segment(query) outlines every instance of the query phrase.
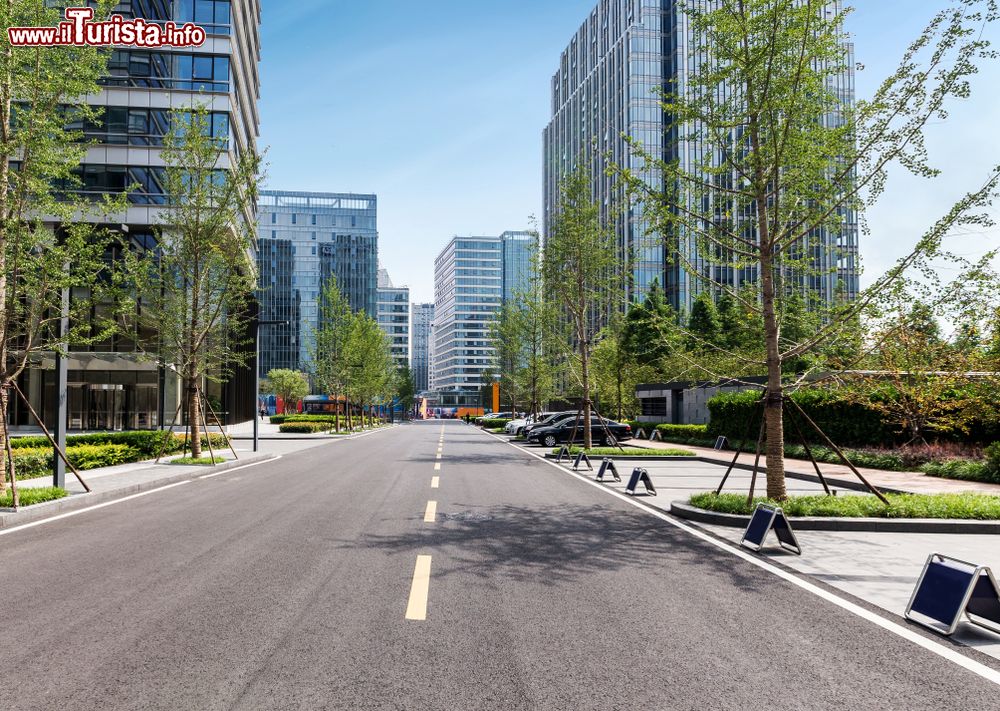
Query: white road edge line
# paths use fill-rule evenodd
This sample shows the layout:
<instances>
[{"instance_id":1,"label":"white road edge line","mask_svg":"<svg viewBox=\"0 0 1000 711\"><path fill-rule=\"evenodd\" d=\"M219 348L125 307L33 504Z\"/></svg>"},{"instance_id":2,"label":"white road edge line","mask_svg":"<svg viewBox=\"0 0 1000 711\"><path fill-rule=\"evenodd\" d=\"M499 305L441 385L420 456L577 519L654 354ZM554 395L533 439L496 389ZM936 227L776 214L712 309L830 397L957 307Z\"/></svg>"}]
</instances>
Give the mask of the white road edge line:
<instances>
[{"instance_id":1,"label":"white road edge line","mask_svg":"<svg viewBox=\"0 0 1000 711\"><path fill-rule=\"evenodd\" d=\"M69 512L8 528L0 529L0 536L26 529L106 507L141 497L171 489L178 486L190 483L195 479L189 479L127 496ZM281 458L281 454L272 458L247 464L211 474L199 476L198 481L226 474L243 469L275 461Z\"/></svg>"},{"instance_id":2,"label":"white road edge line","mask_svg":"<svg viewBox=\"0 0 1000 711\"><path fill-rule=\"evenodd\" d=\"M972 672L986 680L1000 685L1000 672L936 641L923 636L904 626L889 620L835 594L798 577L746 552L732 547L699 530L675 520L661 512L650 508L622 493L608 488L590 478L567 469L532 452L527 451L491 433L483 433L516 448L525 454L540 460L545 463L633 506L730 554L740 558L776 576L841 608Z\"/></svg>"},{"instance_id":3,"label":"white road edge line","mask_svg":"<svg viewBox=\"0 0 1000 711\"><path fill-rule=\"evenodd\" d=\"M276 461L284 455L276 455L271 458L264 460L243 465L218 472L199 476L198 479L203 480L227 474L247 468Z\"/></svg>"},{"instance_id":4,"label":"white road edge line","mask_svg":"<svg viewBox=\"0 0 1000 711\"><path fill-rule=\"evenodd\" d=\"M44 524L63 519L110 506L141 497L157 493L183 485L191 483L194 480L185 480L128 496L88 507L23 524L10 528L0 529L0 536L5 535Z\"/></svg>"}]
</instances>

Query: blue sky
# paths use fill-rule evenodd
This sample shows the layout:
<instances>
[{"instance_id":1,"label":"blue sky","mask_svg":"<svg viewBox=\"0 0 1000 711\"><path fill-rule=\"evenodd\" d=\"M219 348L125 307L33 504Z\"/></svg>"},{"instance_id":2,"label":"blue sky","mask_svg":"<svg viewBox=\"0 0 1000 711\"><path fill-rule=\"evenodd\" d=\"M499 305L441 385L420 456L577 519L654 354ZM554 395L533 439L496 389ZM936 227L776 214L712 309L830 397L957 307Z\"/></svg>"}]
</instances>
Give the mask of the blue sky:
<instances>
[{"instance_id":1,"label":"blue sky","mask_svg":"<svg viewBox=\"0 0 1000 711\"><path fill-rule=\"evenodd\" d=\"M593 0L513 0L487 3L451 0L358 2L354 0L300 0L295 3L264 2L262 33L262 145L269 147L269 188L277 189L377 193L379 200L380 253L395 283L410 285L414 301L433 301L433 258L453 234L493 234L530 226L530 215L541 216L541 133L550 116L549 82L562 50L593 6ZM993 66L976 83L973 99L955 108L947 124L933 127L929 146L949 178L932 187L900 175L879 207L870 213L873 235L861 244L869 276L884 267L966 188L981 182L991 162L1000 162L1000 133L992 127L1000 113L1000 98L986 94L1000 83L1000 72ZM894 67L903 49L942 0L856 0L859 8L849 26L855 36L857 60L866 66L856 79L861 96ZM987 236L978 235L957 250L971 254L981 250Z\"/></svg>"}]
</instances>

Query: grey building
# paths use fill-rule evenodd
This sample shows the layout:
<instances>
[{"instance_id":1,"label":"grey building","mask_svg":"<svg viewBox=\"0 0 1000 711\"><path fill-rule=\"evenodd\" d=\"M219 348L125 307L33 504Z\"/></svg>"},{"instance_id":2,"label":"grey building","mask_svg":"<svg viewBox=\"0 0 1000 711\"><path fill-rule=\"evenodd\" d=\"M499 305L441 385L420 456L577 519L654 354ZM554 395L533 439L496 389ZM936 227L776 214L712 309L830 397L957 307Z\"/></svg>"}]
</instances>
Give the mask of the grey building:
<instances>
[{"instance_id":1,"label":"grey building","mask_svg":"<svg viewBox=\"0 0 1000 711\"><path fill-rule=\"evenodd\" d=\"M260 0L134 0L117 4L116 12L126 17L140 17L151 22L196 22L208 32L206 42L198 48L116 48L110 53L101 91L87 100L103 108L103 116L93 123L72 126L91 140L81 166L82 191L96 196L128 192L128 209L111 221L126 226L131 248L138 251L156 248L156 230L165 201L162 145L171 123L171 111L202 104L209 113L211 135L224 140L230 165L239 154L257 150L259 115ZM122 332L99 342L75 347L68 358L67 423L70 430L113 430L154 428L171 422L182 388L178 375L169 367L160 368L137 344L156 335ZM227 383L206 382L206 396L223 411L228 422L244 421L254 416L256 405L252 367L235 367ZM23 374L20 385L49 428L55 426L58 396L53 357ZM14 400L8 414L11 426L30 428L32 421L27 409Z\"/></svg>"},{"instance_id":2,"label":"grey building","mask_svg":"<svg viewBox=\"0 0 1000 711\"><path fill-rule=\"evenodd\" d=\"M508 293L512 295L530 282L532 263L530 255L537 245L537 237L524 232L506 232L499 237L454 237L435 259L435 296L433 330L432 389L439 395L438 404L444 408L479 407L483 382L483 372L490 366L494 353L490 337L490 325Z\"/></svg>"},{"instance_id":3,"label":"grey building","mask_svg":"<svg viewBox=\"0 0 1000 711\"><path fill-rule=\"evenodd\" d=\"M392 355L398 366L407 365L410 360L410 306L409 287L395 287L386 269L379 269L377 295L377 321L384 333L389 337Z\"/></svg>"},{"instance_id":4,"label":"grey building","mask_svg":"<svg viewBox=\"0 0 1000 711\"><path fill-rule=\"evenodd\" d=\"M328 279L335 278L339 289L353 309L377 317L377 272L378 268L377 199L375 195L279 191L262 191L258 202L259 242L259 296L262 321L285 321L288 325L266 325L261 327L260 376L264 377L271 368L280 367L308 371L318 321L321 292Z\"/></svg>"},{"instance_id":5,"label":"grey building","mask_svg":"<svg viewBox=\"0 0 1000 711\"><path fill-rule=\"evenodd\" d=\"M668 85L683 85L690 64L687 19L676 0L600 0L562 53L558 68L551 80L551 120L544 132L544 228L549 234L559 204L559 181L586 155L595 200L602 206L603 216L614 228L623 264L630 255L630 273L622 276L628 302L642 299L654 279L664 287L669 303L680 312L687 312L702 287L666 250L662 236L653 232L638 208L618 210L624 197L614 178L607 175L606 154L617 165L629 167L655 189L663 188L662 175L644 170L640 160L633 158L622 134L636 141L650 155L688 163L700 147L676 144L677 129L661 108L654 89ZM857 216L846 214L843 229L819 235L815 261L823 276L800 277L803 288L812 288L821 298L831 300L842 289L849 298L857 294ZM685 255L719 283L737 285L756 280L755 272L721 264L706 264L693 252ZM846 73L836 88L847 102L853 102L853 73ZM831 0L830 6L839 8L842 0Z\"/></svg>"},{"instance_id":6,"label":"grey building","mask_svg":"<svg viewBox=\"0 0 1000 711\"><path fill-rule=\"evenodd\" d=\"M414 380L416 393L422 393L430 390L430 350L432 326L434 319L435 307L433 303L412 304L411 311L411 356L410 365Z\"/></svg>"}]
</instances>

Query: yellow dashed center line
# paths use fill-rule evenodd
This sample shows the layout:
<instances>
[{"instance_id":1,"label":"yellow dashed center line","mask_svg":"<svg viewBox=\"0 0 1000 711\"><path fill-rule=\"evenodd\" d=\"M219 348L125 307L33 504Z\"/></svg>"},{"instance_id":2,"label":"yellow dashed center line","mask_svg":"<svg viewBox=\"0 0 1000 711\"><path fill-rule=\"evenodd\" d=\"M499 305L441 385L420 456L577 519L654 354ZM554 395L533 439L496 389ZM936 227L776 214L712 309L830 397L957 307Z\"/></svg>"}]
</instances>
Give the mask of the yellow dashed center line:
<instances>
[{"instance_id":1,"label":"yellow dashed center line","mask_svg":"<svg viewBox=\"0 0 1000 711\"><path fill-rule=\"evenodd\" d=\"M406 613L404 619L421 621L426 620L431 562L431 555L419 555L416 561Z\"/></svg>"},{"instance_id":2,"label":"yellow dashed center line","mask_svg":"<svg viewBox=\"0 0 1000 711\"><path fill-rule=\"evenodd\" d=\"M424 516L424 522L431 523L435 522L437 505L437 501L428 501Z\"/></svg>"}]
</instances>

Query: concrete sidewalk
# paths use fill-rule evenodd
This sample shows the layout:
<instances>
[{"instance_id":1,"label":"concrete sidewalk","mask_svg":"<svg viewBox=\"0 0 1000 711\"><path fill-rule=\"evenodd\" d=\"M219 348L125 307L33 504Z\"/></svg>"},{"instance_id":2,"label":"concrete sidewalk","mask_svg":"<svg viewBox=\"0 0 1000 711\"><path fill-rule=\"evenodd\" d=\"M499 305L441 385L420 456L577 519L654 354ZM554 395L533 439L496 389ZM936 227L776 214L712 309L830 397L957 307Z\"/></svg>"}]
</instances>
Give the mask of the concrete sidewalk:
<instances>
[{"instance_id":1,"label":"concrete sidewalk","mask_svg":"<svg viewBox=\"0 0 1000 711\"><path fill-rule=\"evenodd\" d=\"M857 467L863 476L876 487L912 493L958 493L971 492L1000 495L1000 484L974 482L933 477L920 472L899 472ZM733 458L735 451L718 451L711 448L666 442L639 440L629 440L624 446L651 449L671 449L682 448L693 452L698 456L728 466ZM820 470L832 485L842 486L844 482L859 482L858 478L845 465L820 463ZM785 458L786 473L815 478L815 471L811 462L805 460ZM755 452L742 453L737 461L740 466L753 467ZM761 456L761 470L766 466L766 457Z\"/></svg>"},{"instance_id":2,"label":"concrete sidewalk","mask_svg":"<svg viewBox=\"0 0 1000 711\"><path fill-rule=\"evenodd\" d=\"M988 566L1000 574L1000 536L986 534L831 531L795 531L803 554L796 556L777 547L772 533L761 556L896 615L902 616L928 555L935 552ZM617 483L609 475L604 483L609 488L623 493L633 466L648 469L657 493L655 497L643 496L641 484L637 500L668 513L672 501L688 499L694 493L715 490L726 470L718 464L698 461L645 461L641 458L627 459L615 459L624 482ZM1000 660L1000 636L968 624L962 624L953 639ZM684 520L683 525L703 530L736 544L742 539L743 529L705 524ZM747 495L749 488L750 472L736 468L727 482L725 492ZM824 493L820 484L788 478L787 483L789 495ZM600 463L598 459L593 473L585 468L579 474L593 478ZM863 495L857 491L835 489L839 495ZM764 479L758 475L757 488L763 494Z\"/></svg>"}]
</instances>

